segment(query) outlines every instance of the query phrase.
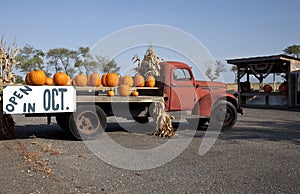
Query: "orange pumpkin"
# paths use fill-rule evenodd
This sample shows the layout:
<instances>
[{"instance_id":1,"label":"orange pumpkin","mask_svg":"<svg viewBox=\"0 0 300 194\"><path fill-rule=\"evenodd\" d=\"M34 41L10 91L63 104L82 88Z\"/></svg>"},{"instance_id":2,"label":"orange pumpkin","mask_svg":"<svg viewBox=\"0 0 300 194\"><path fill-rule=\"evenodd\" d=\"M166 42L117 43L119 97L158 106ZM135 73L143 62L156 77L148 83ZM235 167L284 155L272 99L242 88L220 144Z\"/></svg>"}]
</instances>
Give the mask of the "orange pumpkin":
<instances>
[{"instance_id":1,"label":"orange pumpkin","mask_svg":"<svg viewBox=\"0 0 300 194\"><path fill-rule=\"evenodd\" d=\"M279 87L279 91L280 93L284 93L288 92L288 84L286 83L282 83Z\"/></svg>"},{"instance_id":2,"label":"orange pumpkin","mask_svg":"<svg viewBox=\"0 0 300 194\"><path fill-rule=\"evenodd\" d=\"M133 86L133 78L132 77L127 75L128 76L124 76L121 80L121 84L126 84L130 86L130 87Z\"/></svg>"},{"instance_id":3,"label":"orange pumpkin","mask_svg":"<svg viewBox=\"0 0 300 194\"><path fill-rule=\"evenodd\" d=\"M88 78L88 85L91 86L99 87L101 84L101 78L99 74L97 73L92 73L94 74L90 74Z\"/></svg>"},{"instance_id":4,"label":"orange pumpkin","mask_svg":"<svg viewBox=\"0 0 300 194\"><path fill-rule=\"evenodd\" d=\"M119 76L115 73L108 73L106 77L106 85L110 87L113 87L118 86L119 82Z\"/></svg>"},{"instance_id":5,"label":"orange pumpkin","mask_svg":"<svg viewBox=\"0 0 300 194\"><path fill-rule=\"evenodd\" d=\"M137 87L143 87L145 85L145 81L143 76L139 75L136 75L134 78L134 85Z\"/></svg>"},{"instance_id":6,"label":"orange pumpkin","mask_svg":"<svg viewBox=\"0 0 300 194\"><path fill-rule=\"evenodd\" d=\"M131 95L134 96L138 96L140 94L135 90L131 92Z\"/></svg>"},{"instance_id":7,"label":"orange pumpkin","mask_svg":"<svg viewBox=\"0 0 300 194\"><path fill-rule=\"evenodd\" d=\"M76 79L72 79L71 84L73 86L75 86L76 85L75 80Z\"/></svg>"},{"instance_id":8,"label":"orange pumpkin","mask_svg":"<svg viewBox=\"0 0 300 194\"><path fill-rule=\"evenodd\" d=\"M106 81L107 74L103 74L101 78L101 82L102 86L106 87L107 86Z\"/></svg>"},{"instance_id":9,"label":"orange pumpkin","mask_svg":"<svg viewBox=\"0 0 300 194\"><path fill-rule=\"evenodd\" d=\"M48 77L46 79L45 85L51 85L49 86L53 85L53 79Z\"/></svg>"},{"instance_id":10,"label":"orange pumpkin","mask_svg":"<svg viewBox=\"0 0 300 194\"><path fill-rule=\"evenodd\" d=\"M109 90L107 93L108 96L114 96L114 91L113 90Z\"/></svg>"},{"instance_id":11,"label":"orange pumpkin","mask_svg":"<svg viewBox=\"0 0 300 194\"><path fill-rule=\"evenodd\" d=\"M55 85L59 86L63 86L67 85L68 79L68 75L64 72L56 72L53 77L53 81Z\"/></svg>"},{"instance_id":12,"label":"orange pumpkin","mask_svg":"<svg viewBox=\"0 0 300 194\"><path fill-rule=\"evenodd\" d=\"M32 83L30 77L30 73L32 72L29 72L26 74L25 81L27 85L32 85Z\"/></svg>"},{"instance_id":13,"label":"orange pumpkin","mask_svg":"<svg viewBox=\"0 0 300 194\"><path fill-rule=\"evenodd\" d=\"M148 87L154 87L155 85L155 77L151 75L147 77L145 85Z\"/></svg>"},{"instance_id":14,"label":"orange pumpkin","mask_svg":"<svg viewBox=\"0 0 300 194\"><path fill-rule=\"evenodd\" d=\"M119 89L119 95L124 96L128 96L130 93L130 86L126 84L121 84L123 85L120 85L118 89Z\"/></svg>"},{"instance_id":15,"label":"orange pumpkin","mask_svg":"<svg viewBox=\"0 0 300 194\"><path fill-rule=\"evenodd\" d=\"M28 78L26 78L31 80L28 82L32 85L44 85L46 81L46 77L47 79L46 75L43 70L35 70L31 71L28 75Z\"/></svg>"},{"instance_id":16,"label":"orange pumpkin","mask_svg":"<svg viewBox=\"0 0 300 194\"><path fill-rule=\"evenodd\" d=\"M267 84L263 86L264 93L265 92L271 92L273 89L271 85Z\"/></svg>"},{"instance_id":17,"label":"orange pumpkin","mask_svg":"<svg viewBox=\"0 0 300 194\"><path fill-rule=\"evenodd\" d=\"M76 86L86 86L88 81L87 82L87 78L86 75L82 74L82 73L79 74L74 77L74 82Z\"/></svg>"},{"instance_id":18,"label":"orange pumpkin","mask_svg":"<svg viewBox=\"0 0 300 194\"><path fill-rule=\"evenodd\" d=\"M72 81L69 75L67 75L67 80L68 80L66 85L69 86L73 85L72 84Z\"/></svg>"}]
</instances>

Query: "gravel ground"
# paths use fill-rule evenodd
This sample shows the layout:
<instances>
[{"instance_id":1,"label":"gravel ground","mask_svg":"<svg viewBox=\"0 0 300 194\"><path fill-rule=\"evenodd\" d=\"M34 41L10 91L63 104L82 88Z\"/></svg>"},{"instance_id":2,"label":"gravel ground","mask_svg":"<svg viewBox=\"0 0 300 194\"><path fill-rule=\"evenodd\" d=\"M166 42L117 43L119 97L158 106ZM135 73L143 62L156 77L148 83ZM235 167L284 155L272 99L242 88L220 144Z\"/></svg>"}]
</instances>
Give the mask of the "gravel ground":
<instances>
[{"instance_id":1,"label":"gravel ground","mask_svg":"<svg viewBox=\"0 0 300 194\"><path fill-rule=\"evenodd\" d=\"M89 150L84 142L71 140L66 133L57 126L54 121L51 125L46 125L46 118L26 118L19 115L14 117L20 137L17 139L0 141L0 182L1 186L0 193L300 193L300 109L286 110L276 110L254 109L246 108L243 116L239 115L237 124L233 129L222 132L215 143L207 153L202 156L198 154L199 147L205 134L203 130L197 131L190 144L178 157L164 165L153 169L145 170L126 170L106 163L97 157ZM113 123L109 123L106 133L116 142L125 147L137 149L149 149L164 144L167 140L149 135L153 127L151 123L139 131L135 127L134 123L121 120L128 127L135 129L135 133L125 131ZM189 125L183 122L179 125L180 137L190 134Z\"/></svg>"}]
</instances>

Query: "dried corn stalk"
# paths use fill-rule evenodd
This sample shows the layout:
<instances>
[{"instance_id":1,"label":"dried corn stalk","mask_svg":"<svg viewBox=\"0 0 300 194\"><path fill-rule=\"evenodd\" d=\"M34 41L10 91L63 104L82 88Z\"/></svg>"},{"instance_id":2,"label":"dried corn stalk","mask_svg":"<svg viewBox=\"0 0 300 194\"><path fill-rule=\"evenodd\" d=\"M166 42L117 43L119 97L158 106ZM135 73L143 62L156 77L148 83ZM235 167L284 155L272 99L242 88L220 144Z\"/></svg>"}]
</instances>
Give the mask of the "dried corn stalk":
<instances>
[{"instance_id":1,"label":"dried corn stalk","mask_svg":"<svg viewBox=\"0 0 300 194\"><path fill-rule=\"evenodd\" d=\"M142 61L140 59L136 54L132 59L134 62L138 64L138 66L136 69L137 73L146 77L150 75L155 76L160 76L160 69L159 62L163 61L160 57L156 56L155 52L154 51L153 46L149 44L148 48L146 52Z\"/></svg>"},{"instance_id":2,"label":"dried corn stalk","mask_svg":"<svg viewBox=\"0 0 300 194\"><path fill-rule=\"evenodd\" d=\"M152 111L152 116L154 120L155 124L155 129L153 135L161 137L171 137L175 135L175 133L174 129L172 125L172 119L174 118L165 112L165 107L163 102L156 102ZM140 59L137 55L133 57L134 63L138 63L138 67L136 69L137 73L146 77L150 75L155 76L155 77L160 76L160 67L159 63L163 60L155 54L153 46L149 44L148 48L146 52L142 61Z\"/></svg>"},{"instance_id":3,"label":"dried corn stalk","mask_svg":"<svg viewBox=\"0 0 300 194\"><path fill-rule=\"evenodd\" d=\"M10 45L7 46L3 40L3 36L2 36L0 44L0 93L2 93L3 87L3 85L16 83L15 82L15 75L12 73L17 62L16 63L15 57L17 54L19 50L16 46L15 40L11 47ZM15 124L11 115L3 115L3 107L2 94L0 97L0 139L9 138L14 136L15 132L14 128L14 124Z\"/></svg>"},{"instance_id":4,"label":"dried corn stalk","mask_svg":"<svg viewBox=\"0 0 300 194\"><path fill-rule=\"evenodd\" d=\"M163 102L156 102L154 106L154 108L152 112L152 116L155 123L155 129L153 135L161 137L171 137L175 135L175 131L172 125L172 121L174 118L175 117L171 116L165 112L165 107Z\"/></svg>"},{"instance_id":5,"label":"dried corn stalk","mask_svg":"<svg viewBox=\"0 0 300 194\"><path fill-rule=\"evenodd\" d=\"M1 64L0 71L0 84L11 84L15 83L15 75L11 72L13 72L14 68L17 63L15 59L15 57L17 54L19 50L16 45L16 41L12 44L12 48L9 44L8 47L3 40L3 36L2 36L0 44L0 66Z\"/></svg>"}]
</instances>

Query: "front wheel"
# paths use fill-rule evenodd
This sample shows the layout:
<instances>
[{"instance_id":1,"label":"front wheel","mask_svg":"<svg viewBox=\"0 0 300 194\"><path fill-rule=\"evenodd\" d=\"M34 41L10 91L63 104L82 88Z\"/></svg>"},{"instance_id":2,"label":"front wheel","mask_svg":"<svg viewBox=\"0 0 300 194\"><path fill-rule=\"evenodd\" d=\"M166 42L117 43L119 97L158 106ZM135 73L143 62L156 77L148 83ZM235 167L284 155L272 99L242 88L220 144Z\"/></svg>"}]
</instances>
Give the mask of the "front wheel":
<instances>
[{"instance_id":1,"label":"front wheel","mask_svg":"<svg viewBox=\"0 0 300 194\"><path fill-rule=\"evenodd\" d=\"M79 140L96 139L98 135L102 133L105 129L107 125L106 115L105 112L98 106L87 105L83 106L79 106L76 112L75 112L70 116L69 121L69 127L72 134L75 138Z\"/></svg>"},{"instance_id":2,"label":"front wheel","mask_svg":"<svg viewBox=\"0 0 300 194\"><path fill-rule=\"evenodd\" d=\"M237 112L236 107L230 102L225 100L221 100L216 102L213 108L209 122L210 125L215 129L217 128L228 129L232 128L235 124L237 120Z\"/></svg>"}]
</instances>

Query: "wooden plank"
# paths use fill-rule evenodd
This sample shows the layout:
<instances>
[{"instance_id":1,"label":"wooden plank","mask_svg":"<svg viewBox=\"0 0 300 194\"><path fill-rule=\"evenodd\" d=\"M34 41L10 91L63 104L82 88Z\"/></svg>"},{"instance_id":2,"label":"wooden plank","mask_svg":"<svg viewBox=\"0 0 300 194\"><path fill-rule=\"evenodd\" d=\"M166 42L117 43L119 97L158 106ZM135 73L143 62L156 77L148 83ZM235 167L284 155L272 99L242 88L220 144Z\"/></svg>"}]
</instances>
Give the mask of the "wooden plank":
<instances>
[{"instance_id":1,"label":"wooden plank","mask_svg":"<svg viewBox=\"0 0 300 194\"><path fill-rule=\"evenodd\" d=\"M80 96L77 96L76 99L77 102L101 102L105 103L122 102L160 102L164 102L164 101L163 97L155 96L125 96L127 97L121 96L115 96L111 97L106 95L101 95L95 96L84 95Z\"/></svg>"},{"instance_id":2,"label":"wooden plank","mask_svg":"<svg viewBox=\"0 0 300 194\"><path fill-rule=\"evenodd\" d=\"M0 84L0 87L9 86L21 86L25 84L10 84L4 83L6 84Z\"/></svg>"},{"instance_id":3,"label":"wooden plank","mask_svg":"<svg viewBox=\"0 0 300 194\"><path fill-rule=\"evenodd\" d=\"M99 86L101 87L85 86L72 86L76 88L76 90L108 90L118 88L118 86L116 87L107 87ZM131 90L140 89L138 90L145 89L152 89L154 90L159 88L157 87L131 87ZM11 86L21 86L25 84L0 84L0 87Z\"/></svg>"},{"instance_id":4,"label":"wooden plank","mask_svg":"<svg viewBox=\"0 0 300 194\"><path fill-rule=\"evenodd\" d=\"M101 86L99 87L83 86L73 86L77 89L75 90L82 91L106 91L111 89L113 90L119 88L117 87L105 87ZM159 88L157 87L131 87L131 90L142 90L144 89L147 90L145 89L150 90L155 90Z\"/></svg>"},{"instance_id":5,"label":"wooden plank","mask_svg":"<svg viewBox=\"0 0 300 194\"><path fill-rule=\"evenodd\" d=\"M99 87L83 86L73 86L77 91L82 92L92 93L97 92L103 93L111 89L117 89L117 87L105 87L101 86ZM160 88L156 87L131 87L131 89L132 91L137 90L157 90ZM0 87L11 86L21 86L24 84L1 84ZM0 90L0 94L2 94L2 90Z\"/></svg>"},{"instance_id":6,"label":"wooden plank","mask_svg":"<svg viewBox=\"0 0 300 194\"><path fill-rule=\"evenodd\" d=\"M249 97L254 96L288 96L286 95L275 92L265 93L267 92L251 92L249 93L243 93L239 94L242 96L246 96L248 97L251 96Z\"/></svg>"}]
</instances>

